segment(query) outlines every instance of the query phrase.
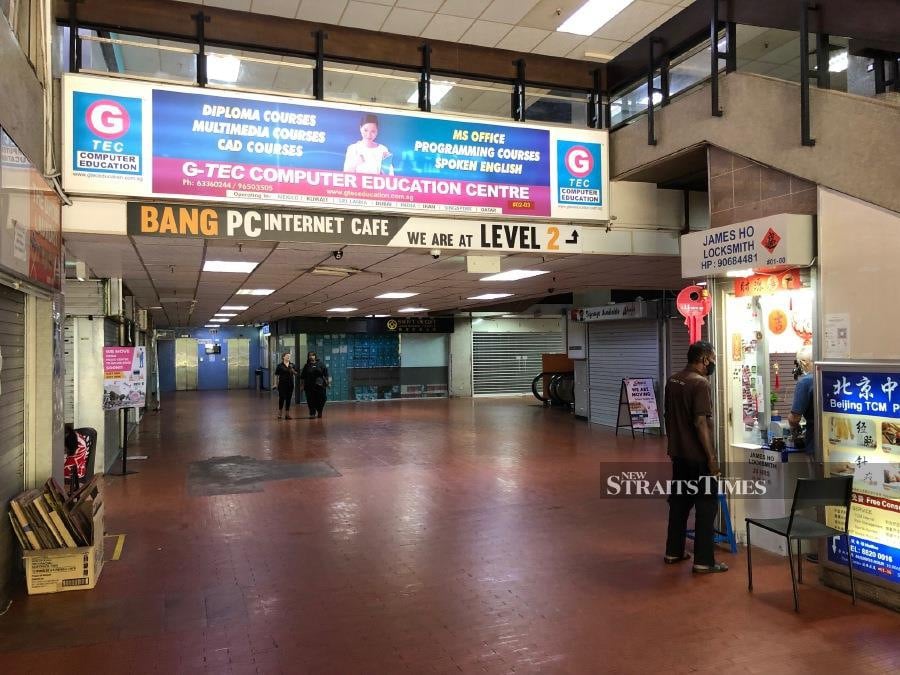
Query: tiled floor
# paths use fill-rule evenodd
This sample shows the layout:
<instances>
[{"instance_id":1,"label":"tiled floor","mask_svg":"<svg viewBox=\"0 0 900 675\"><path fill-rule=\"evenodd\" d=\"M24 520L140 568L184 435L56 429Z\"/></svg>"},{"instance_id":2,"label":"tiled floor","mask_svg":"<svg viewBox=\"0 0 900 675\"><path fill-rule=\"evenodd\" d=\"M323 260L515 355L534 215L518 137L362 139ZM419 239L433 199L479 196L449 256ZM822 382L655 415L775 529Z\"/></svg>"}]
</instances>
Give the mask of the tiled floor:
<instances>
[{"instance_id":1,"label":"tiled floor","mask_svg":"<svg viewBox=\"0 0 900 675\"><path fill-rule=\"evenodd\" d=\"M524 399L432 401L329 405L323 420L276 420L268 393L183 393L164 400L162 412L148 416L130 453L150 458L131 465L140 473L106 480L107 532L127 534L122 560L108 563L96 590L19 598L0 620L0 673L197 673L595 673L700 672L749 673L896 673L900 668L900 615L863 603L853 608L846 596L810 582L802 588L800 615L792 611L788 570L783 560L762 554L755 556L756 593L747 593L744 558L722 553L732 572L693 579L689 567L661 565L667 504L659 500L612 500L600 496L604 472L620 460L666 466L662 443L611 434ZM229 454L291 462L326 461L342 474L338 477L288 479L261 483L259 492L191 497L186 479L190 462Z\"/></svg>"}]
</instances>

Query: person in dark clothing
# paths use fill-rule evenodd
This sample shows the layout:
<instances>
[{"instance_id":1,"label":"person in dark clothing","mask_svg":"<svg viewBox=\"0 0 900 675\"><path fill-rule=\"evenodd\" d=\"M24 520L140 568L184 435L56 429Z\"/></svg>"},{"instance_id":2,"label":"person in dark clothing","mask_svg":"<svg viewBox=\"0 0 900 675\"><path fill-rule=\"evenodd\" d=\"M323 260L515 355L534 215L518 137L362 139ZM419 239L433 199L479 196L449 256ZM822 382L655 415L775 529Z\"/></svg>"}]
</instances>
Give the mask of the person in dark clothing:
<instances>
[{"instance_id":1,"label":"person in dark clothing","mask_svg":"<svg viewBox=\"0 0 900 675\"><path fill-rule=\"evenodd\" d=\"M279 394L279 399L278 418L281 419L283 410L284 419L291 419L289 411L294 391L294 381L297 374L296 367L291 361L291 356L290 352L285 352L282 357L282 362L276 367L275 374L277 382L273 389L277 389Z\"/></svg>"},{"instance_id":2,"label":"person in dark clothing","mask_svg":"<svg viewBox=\"0 0 900 675\"><path fill-rule=\"evenodd\" d=\"M300 375L304 388L311 418L321 418L327 398L327 389L329 376L327 366L319 362L315 352L309 352L307 362L301 371Z\"/></svg>"},{"instance_id":3,"label":"person in dark clothing","mask_svg":"<svg viewBox=\"0 0 900 675\"><path fill-rule=\"evenodd\" d=\"M669 499L668 532L664 562L671 565L691 558L685 551L686 527L691 508L695 509L694 573L702 574L728 571L727 564L714 562L714 524L718 509L718 482L719 468L713 443L711 386L708 379L714 374L716 358L715 350L709 342L699 341L689 347L687 368L669 378L665 388L665 418L668 437L668 452L673 466L673 489Z\"/></svg>"},{"instance_id":4,"label":"person in dark clothing","mask_svg":"<svg viewBox=\"0 0 900 675\"><path fill-rule=\"evenodd\" d=\"M805 346L796 354L796 360L798 377L791 409L788 420L794 440L798 447L803 447L812 461L816 453L815 414L814 377L812 373L813 360L811 347ZM801 430L801 420L805 420L806 424L805 435ZM798 439L802 439L801 443L797 443Z\"/></svg>"}]
</instances>

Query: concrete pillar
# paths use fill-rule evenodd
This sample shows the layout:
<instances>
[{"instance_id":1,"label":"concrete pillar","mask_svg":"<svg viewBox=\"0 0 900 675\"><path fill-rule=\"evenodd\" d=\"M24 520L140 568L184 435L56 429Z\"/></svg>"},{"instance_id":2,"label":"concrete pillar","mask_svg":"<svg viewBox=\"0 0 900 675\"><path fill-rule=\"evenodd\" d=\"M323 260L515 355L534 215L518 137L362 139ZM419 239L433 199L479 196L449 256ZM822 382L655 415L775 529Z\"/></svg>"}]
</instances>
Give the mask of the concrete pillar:
<instances>
[{"instance_id":1,"label":"concrete pillar","mask_svg":"<svg viewBox=\"0 0 900 675\"><path fill-rule=\"evenodd\" d=\"M449 396L454 397L471 397L473 393L472 368L472 318L458 318L455 320L454 331L450 337L450 359Z\"/></svg>"}]
</instances>

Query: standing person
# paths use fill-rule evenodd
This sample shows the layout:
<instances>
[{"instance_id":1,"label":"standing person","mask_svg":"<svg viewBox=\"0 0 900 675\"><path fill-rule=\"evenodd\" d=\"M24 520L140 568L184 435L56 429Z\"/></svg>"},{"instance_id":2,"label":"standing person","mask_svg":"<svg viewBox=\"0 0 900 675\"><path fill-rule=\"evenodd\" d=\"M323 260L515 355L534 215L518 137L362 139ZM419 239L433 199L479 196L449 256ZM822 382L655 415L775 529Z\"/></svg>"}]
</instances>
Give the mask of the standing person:
<instances>
[{"instance_id":1,"label":"standing person","mask_svg":"<svg viewBox=\"0 0 900 675\"><path fill-rule=\"evenodd\" d=\"M814 377L812 373L813 360L812 349L808 345L801 348L796 354L794 375L797 379L791 410L788 417L788 421L795 447L805 449L808 464L809 478L815 478L817 473L815 464L817 441L815 430L815 388ZM818 554L814 552L806 555L807 560L814 563L818 563ZM806 424L805 432L801 429L801 418Z\"/></svg>"},{"instance_id":2,"label":"standing person","mask_svg":"<svg viewBox=\"0 0 900 675\"><path fill-rule=\"evenodd\" d=\"M285 352L282 356L282 361L276 368L275 375L277 379L276 385L273 389L277 388L279 395L279 399L278 418L281 419L283 410L284 419L292 419L289 414L289 410L294 391L294 381L297 374L296 367L291 361L291 352Z\"/></svg>"},{"instance_id":3,"label":"standing person","mask_svg":"<svg viewBox=\"0 0 900 675\"><path fill-rule=\"evenodd\" d=\"M814 459L816 446L815 423L814 377L811 371L813 363L812 350L810 346L804 346L796 355L796 362L795 374L797 378L791 411L788 417L788 421L796 447L801 447L805 449L811 463ZM801 434L801 419L806 421L805 434Z\"/></svg>"},{"instance_id":4,"label":"standing person","mask_svg":"<svg viewBox=\"0 0 900 675\"><path fill-rule=\"evenodd\" d=\"M310 351L306 363L301 371L300 376L303 383L311 418L321 418L327 398L327 390L329 374L326 366L318 361L316 352Z\"/></svg>"},{"instance_id":5,"label":"standing person","mask_svg":"<svg viewBox=\"0 0 900 675\"><path fill-rule=\"evenodd\" d=\"M714 347L707 341L699 341L689 346L687 368L669 378L665 388L665 416L668 438L668 453L672 462L674 487L669 498L669 514L665 561L669 565L691 558L684 550L688 517L691 509L695 509L695 528L693 572L700 574L724 572L729 569L725 563L716 563L714 557L714 524L718 509L718 483L719 467L713 443L711 386L709 380L715 371L716 357ZM688 484L697 487L694 493L687 489Z\"/></svg>"},{"instance_id":6,"label":"standing person","mask_svg":"<svg viewBox=\"0 0 900 675\"><path fill-rule=\"evenodd\" d=\"M391 154L387 147L376 141L379 130L378 117L372 114L367 114L362 117L359 128L361 139L347 147L343 170L347 172L371 174L379 174L386 173L393 176L393 168L389 162ZM386 171L383 166L387 161Z\"/></svg>"}]
</instances>

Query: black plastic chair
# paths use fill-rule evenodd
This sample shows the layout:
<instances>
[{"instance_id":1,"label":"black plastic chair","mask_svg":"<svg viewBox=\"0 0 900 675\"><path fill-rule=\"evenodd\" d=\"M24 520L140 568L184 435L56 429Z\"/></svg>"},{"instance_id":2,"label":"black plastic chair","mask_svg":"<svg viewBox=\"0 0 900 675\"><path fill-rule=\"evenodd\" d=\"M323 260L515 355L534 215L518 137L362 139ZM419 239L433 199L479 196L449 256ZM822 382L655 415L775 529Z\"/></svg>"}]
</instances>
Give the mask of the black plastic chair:
<instances>
[{"instance_id":1,"label":"black plastic chair","mask_svg":"<svg viewBox=\"0 0 900 675\"><path fill-rule=\"evenodd\" d=\"M848 529L852 492L853 476L810 479L798 479L789 517L762 519L746 518L747 540L748 589L753 591L750 528L753 525L785 537L791 574L795 611L799 611L798 579L802 584L802 560L801 541L842 536L846 537L847 543L848 567L852 598L852 603L856 605L856 599L851 550ZM845 520L843 530L832 528L814 519L798 515L798 511L826 506L843 506L845 510ZM792 549L792 541L797 541L797 573L795 574Z\"/></svg>"}]
</instances>

